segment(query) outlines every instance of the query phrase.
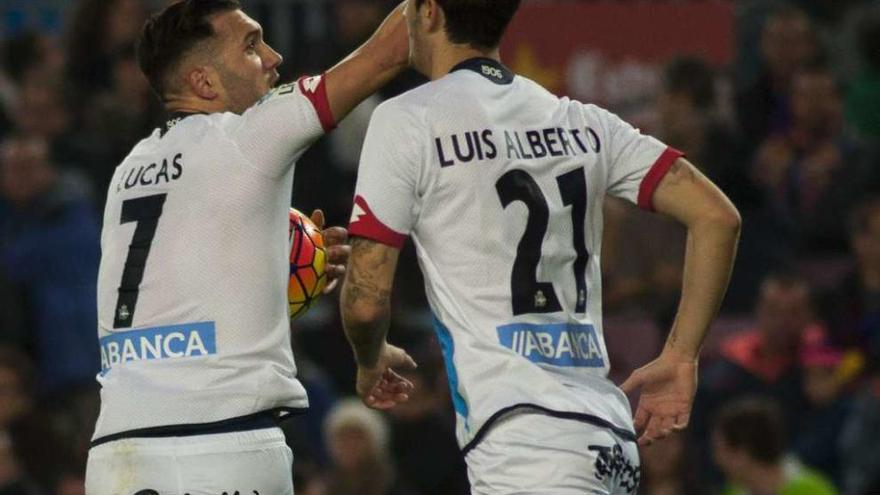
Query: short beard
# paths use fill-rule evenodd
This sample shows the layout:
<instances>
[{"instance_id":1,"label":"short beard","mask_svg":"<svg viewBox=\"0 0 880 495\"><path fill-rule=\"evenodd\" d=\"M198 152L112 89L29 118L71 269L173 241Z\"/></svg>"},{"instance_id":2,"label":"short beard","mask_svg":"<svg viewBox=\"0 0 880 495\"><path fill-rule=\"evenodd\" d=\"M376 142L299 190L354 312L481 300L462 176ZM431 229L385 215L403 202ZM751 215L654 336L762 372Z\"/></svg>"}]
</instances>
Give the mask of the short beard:
<instances>
[{"instance_id":1,"label":"short beard","mask_svg":"<svg viewBox=\"0 0 880 495\"><path fill-rule=\"evenodd\" d=\"M240 77L221 63L217 68L221 82L227 93L228 100L229 111L240 115L257 103L262 95L255 95L256 91L245 91L253 89L253 81ZM245 94L246 92L251 94Z\"/></svg>"}]
</instances>

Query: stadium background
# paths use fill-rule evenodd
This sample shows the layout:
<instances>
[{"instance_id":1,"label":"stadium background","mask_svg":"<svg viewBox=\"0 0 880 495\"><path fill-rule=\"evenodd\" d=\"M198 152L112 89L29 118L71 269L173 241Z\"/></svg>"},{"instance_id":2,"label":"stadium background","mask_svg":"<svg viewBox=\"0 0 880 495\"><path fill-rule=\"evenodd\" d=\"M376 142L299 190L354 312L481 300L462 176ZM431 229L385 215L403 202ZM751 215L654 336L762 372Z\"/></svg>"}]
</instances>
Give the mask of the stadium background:
<instances>
[{"instance_id":1,"label":"stadium background","mask_svg":"<svg viewBox=\"0 0 880 495\"><path fill-rule=\"evenodd\" d=\"M843 494L880 494L880 196L880 4L857 0L743 1L688 0L525 0L501 52L506 64L559 93L602 104L684 151L736 201L744 219L742 243L729 296L703 353L700 386L690 431L643 451L643 494L716 494L725 481L712 460L712 418L742 396L763 396L783 410L787 453L831 478ZM94 298L104 191L114 167L134 143L162 121L162 113L136 67L132 43L147 12L161 3L144 0L0 0L0 419L0 494L83 494L83 469L98 404L94 376L98 368ZM296 356L313 405L310 414L284 424L296 455L297 494L376 494L450 495L467 493L465 472L454 442L448 390L411 245L399 270L391 340L409 348L422 365L412 377L419 387L410 403L386 415L365 411L352 399L354 366L340 323L334 294L293 325ZM606 336L616 381L657 353L671 321L678 294L684 233L677 226L609 201L603 262ZM391 6L388 2L364 0L244 0L245 9L264 24L268 41L286 57L282 73L287 80L328 67L365 39ZM410 73L366 102L299 162L293 204L303 210L322 207L333 225L347 223L360 144L372 109L381 101L422 82Z\"/></svg>"}]
</instances>

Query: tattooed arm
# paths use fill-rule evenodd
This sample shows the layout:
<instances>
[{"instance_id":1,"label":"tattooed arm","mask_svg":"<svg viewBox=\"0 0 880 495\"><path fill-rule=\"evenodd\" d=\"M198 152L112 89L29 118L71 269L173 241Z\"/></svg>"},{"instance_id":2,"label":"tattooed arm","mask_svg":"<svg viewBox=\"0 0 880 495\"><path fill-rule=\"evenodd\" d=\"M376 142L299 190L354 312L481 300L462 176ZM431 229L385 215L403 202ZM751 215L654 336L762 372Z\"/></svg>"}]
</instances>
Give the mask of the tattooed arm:
<instances>
[{"instance_id":1,"label":"tattooed arm","mask_svg":"<svg viewBox=\"0 0 880 495\"><path fill-rule=\"evenodd\" d=\"M352 249L347 276L344 282L341 297L341 307L343 322L347 338L352 346L358 366L372 367L376 364L382 344L385 340L390 320L390 296L399 253L397 249L363 238L355 238L351 241Z\"/></svg>"},{"instance_id":2,"label":"tattooed arm","mask_svg":"<svg viewBox=\"0 0 880 495\"><path fill-rule=\"evenodd\" d=\"M686 160L679 159L661 183L654 196L654 206L658 212L671 216L683 224L688 230L681 299L676 318L666 344L667 350L690 359L698 357L705 335L721 304L727 288L735 256L741 221L736 208L722 192Z\"/></svg>"},{"instance_id":3,"label":"tattooed arm","mask_svg":"<svg viewBox=\"0 0 880 495\"><path fill-rule=\"evenodd\" d=\"M394 369L415 367L414 361L401 349L387 343L386 338L390 321L390 296L399 253L398 249L368 239L356 237L351 242L351 253L347 275L341 292L341 308L344 330L353 350L358 367L357 390L367 406L386 409L408 399L408 394L413 385L396 373Z\"/></svg>"},{"instance_id":4,"label":"tattooed arm","mask_svg":"<svg viewBox=\"0 0 880 495\"><path fill-rule=\"evenodd\" d=\"M737 210L721 191L687 161L679 158L660 183L653 197L653 205L656 211L671 216L686 226L688 230L681 299L676 317L662 353L656 360L637 370L621 387L626 393L640 387L642 391L635 417L636 428L643 431L640 443L649 444L668 435L673 430L683 429L689 421L691 407L696 390L698 356L710 324L717 312L726 291L735 256L741 221Z\"/></svg>"}]
</instances>

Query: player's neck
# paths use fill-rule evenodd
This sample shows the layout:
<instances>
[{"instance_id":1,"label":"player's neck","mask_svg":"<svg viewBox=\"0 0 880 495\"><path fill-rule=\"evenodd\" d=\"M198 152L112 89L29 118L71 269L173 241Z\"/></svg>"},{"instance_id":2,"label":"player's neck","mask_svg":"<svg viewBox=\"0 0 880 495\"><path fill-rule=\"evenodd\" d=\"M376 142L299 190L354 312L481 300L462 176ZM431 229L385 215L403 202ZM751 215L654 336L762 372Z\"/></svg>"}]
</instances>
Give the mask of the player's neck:
<instances>
[{"instance_id":1,"label":"player's neck","mask_svg":"<svg viewBox=\"0 0 880 495\"><path fill-rule=\"evenodd\" d=\"M169 114L178 113L202 113L209 114L230 111L224 102L217 100L206 100L193 97L172 95L167 98L165 102L165 109Z\"/></svg>"},{"instance_id":2,"label":"player's neck","mask_svg":"<svg viewBox=\"0 0 880 495\"><path fill-rule=\"evenodd\" d=\"M428 77L432 80L436 80L446 76L455 67L463 61L478 57L489 58L500 62L500 53L498 48L487 50L478 49L465 45L460 45L446 44L435 51L433 57L431 71Z\"/></svg>"}]
</instances>

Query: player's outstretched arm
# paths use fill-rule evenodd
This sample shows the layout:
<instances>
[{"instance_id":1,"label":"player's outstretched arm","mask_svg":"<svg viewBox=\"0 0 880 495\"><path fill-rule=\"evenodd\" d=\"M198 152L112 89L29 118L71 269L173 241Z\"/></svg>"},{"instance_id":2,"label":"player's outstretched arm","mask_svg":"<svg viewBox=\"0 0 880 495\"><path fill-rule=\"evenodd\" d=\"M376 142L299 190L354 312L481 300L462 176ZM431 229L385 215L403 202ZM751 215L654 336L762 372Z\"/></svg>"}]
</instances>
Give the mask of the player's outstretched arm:
<instances>
[{"instance_id":1,"label":"player's outstretched arm","mask_svg":"<svg viewBox=\"0 0 880 495\"><path fill-rule=\"evenodd\" d=\"M406 352L385 342L390 321L390 296L399 253L399 249L356 236L351 243L351 256L341 295L341 310L345 333L353 349L358 368L357 381L357 392L367 406L379 409L387 409L408 399L408 393L412 390L413 384L396 373L394 369L413 368L417 365Z\"/></svg>"},{"instance_id":2,"label":"player's outstretched arm","mask_svg":"<svg viewBox=\"0 0 880 495\"><path fill-rule=\"evenodd\" d=\"M355 107L366 98L381 88L397 75L408 65L409 51L407 28L403 14L404 4L401 4L387 17L370 39L335 66L325 73L327 95L334 119L339 122Z\"/></svg>"},{"instance_id":3,"label":"player's outstretched arm","mask_svg":"<svg viewBox=\"0 0 880 495\"><path fill-rule=\"evenodd\" d=\"M741 222L738 211L722 192L685 159L679 158L662 180L653 197L653 205L656 211L671 216L686 226L688 232L684 268L682 294L676 318L661 355L649 364L635 371L621 387L626 393L641 387L641 394L635 417L636 428L641 432L639 443L643 445L649 444L687 426L697 384L697 368L699 353L707 331L720 306L727 288L735 256Z\"/></svg>"}]
</instances>

